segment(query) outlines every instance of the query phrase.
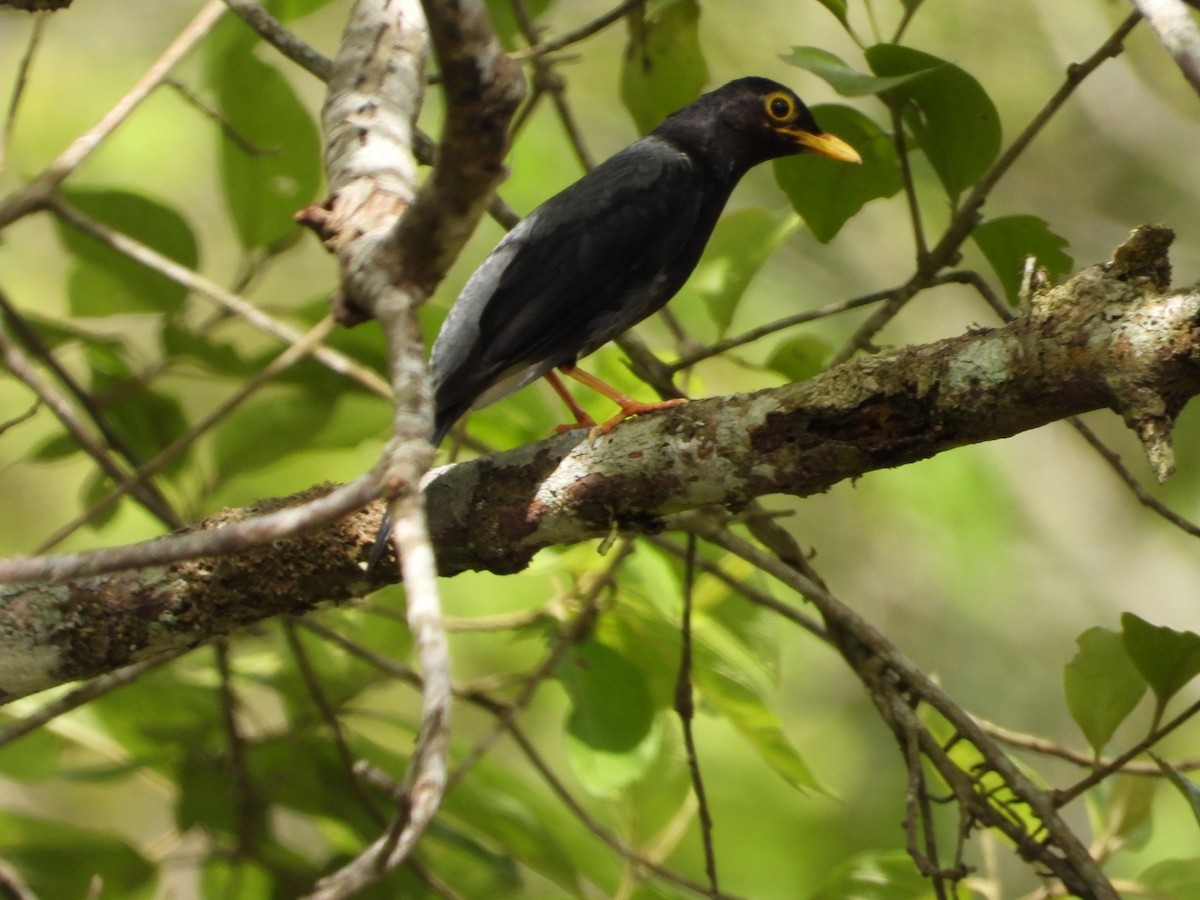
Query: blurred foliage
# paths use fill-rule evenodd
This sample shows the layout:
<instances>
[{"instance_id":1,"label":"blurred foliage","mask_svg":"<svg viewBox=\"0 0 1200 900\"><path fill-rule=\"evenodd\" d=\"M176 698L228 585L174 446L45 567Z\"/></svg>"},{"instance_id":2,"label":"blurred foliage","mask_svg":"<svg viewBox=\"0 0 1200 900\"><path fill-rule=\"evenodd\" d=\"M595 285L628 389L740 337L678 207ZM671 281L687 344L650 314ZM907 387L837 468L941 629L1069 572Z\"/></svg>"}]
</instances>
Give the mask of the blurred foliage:
<instances>
[{"instance_id":1,"label":"blurred foliage","mask_svg":"<svg viewBox=\"0 0 1200 900\"><path fill-rule=\"evenodd\" d=\"M1067 786L1087 776L1090 764L1152 743L1172 792L1145 778L1107 777L1086 793L1093 842L1113 878L1160 897L1200 897L1196 786L1176 759L1194 759L1200 731L1188 721L1162 739L1154 731L1193 710L1200 659L1195 541L1154 521L1072 436L1050 429L990 447L967 448L801 502L771 501L831 584L978 715L1073 750L1075 764L1017 749L1017 761L1039 783ZM668 359L810 308L902 284L926 235L935 235L1059 84L1066 64L1091 54L1126 12L1094 0L975 8L942 0L900 3L653 0L554 59L585 139L603 156L725 79L759 73L797 86L811 103L816 121L860 150L858 168L811 156L781 160L746 179L666 325L647 321L640 331ZM293 897L375 839L395 810L387 787L350 774L357 758L398 779L411 752L419 704L398 588L302 624L269 622L229 642L225 680L210 648L198 650L0 747L0 857L42 896ZM703 881L696 808L675 710L684 566L668 545L643 542L600 559L591 546L549 550L518 576L465 575L443 582L459 696L451 754L457 781L413 862L362 897L677 897L694 893L650 872L652 864ZM702 544L692 590L695 723L725 890L744 897L935 897L904 849L905 762L857 683L825 645L745 596L798 600L744 561ZM301 332L323 319L337 274L323 249L293 223L295 210L321 197L319 86L229 15L176 74L194 96L160 91L68 182L61 199L85 216L246 297L260 309ZM260 372L284 347L160 273L48 213L6 227L0 247L0 286L137 465L161 453ZM1198 276L1196 104L1160 47L1140 32L1032 145L988 204L959 260L1011 302L1030 254L1056 279L1103 255L1144 218L1178 227L1180 282ZM310 358L257 389L191 441L154 481L185 516L358 473L373 461L389 421L387 402ZM141 2L114 14L82 3L48 22L0 166L0 197L18 188L118 99L187 20L177 5ZM112 488L57 422L15 382L0 383L0 551L22 553ZM848 312L751 340L684 373L690 394L732 394L819 373L868 313ZM563 127L542 101L517 132L507 202L526 211L578 174ZM994 319L978 295L960 285L922 294L880 339L891 344L929 340ZM539 438L555 420L543 392L530 389L470 418L472 437L501 449ZM969 843L960 896L1014 896L1037 889L1038 877L981 836ZM333 55L349 0L276 0L265 5L324 53ZM119 543L163 530L127 496L69 539L68 547ZM525 9L547 38L581 26L611 7L539 0ZM32 27L9 10L0 12L0 77L11 86ZM377 328L334 332L326 344L378 372L386 365ZM424 315L428 335L497 232L487 226ZM625 391L645 393L615 349L602 349L590 367ZM1188 515L1200 513L1194 454L1183 448L1183 485L1162 492ZM525 47L511 3L488 0L505 46ZM1130 458L1137 446L1099 416L1098 427ZM965 772L982 760L942 733ZM439 98L433 89L422 126L436 132ZM52 697L8 705L15 721ZM943 848L959 838L949 819L936 829ZM511 709L532 674L538 690ZM980 779L1006 800L994 771Z\"/></svg>"}]
</instances>

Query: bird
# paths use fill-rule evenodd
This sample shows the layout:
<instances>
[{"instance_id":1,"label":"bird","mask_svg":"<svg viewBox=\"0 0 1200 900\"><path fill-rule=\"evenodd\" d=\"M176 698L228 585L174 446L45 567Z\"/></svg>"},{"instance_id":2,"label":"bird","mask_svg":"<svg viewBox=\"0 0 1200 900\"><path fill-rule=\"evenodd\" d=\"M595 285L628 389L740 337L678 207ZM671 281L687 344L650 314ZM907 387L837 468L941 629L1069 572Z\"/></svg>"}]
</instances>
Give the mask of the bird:
<instances>
[{"instance_id":1,"label":"bird","mask_svg":"<svg viewBox=\"0 0 1200 900\"><path fill-rule=\"evenodd\" d=\"M788 87L764 77L745 77L727 83L667 116L655 129L607 159L523 218L496 246L468 280L447 315L432 347L429 366L435 409L431 441L436 447L467 410L486 406L545 376L568 404L580 425L595 426L592 434L609 432L625 418L685 402L678 399L641 404L576 367L576 362L663 307L678 292L693 271L735 186L752 167L772 159L799 154L815 154L851 163L862 162L859 153L845 141L823 132L802 100ZM619 413L596 427L555 374L556 370L602 392L619 404ZM371 554L372 566L386 547L387 520Z\"/></svg>"}]
</instances>

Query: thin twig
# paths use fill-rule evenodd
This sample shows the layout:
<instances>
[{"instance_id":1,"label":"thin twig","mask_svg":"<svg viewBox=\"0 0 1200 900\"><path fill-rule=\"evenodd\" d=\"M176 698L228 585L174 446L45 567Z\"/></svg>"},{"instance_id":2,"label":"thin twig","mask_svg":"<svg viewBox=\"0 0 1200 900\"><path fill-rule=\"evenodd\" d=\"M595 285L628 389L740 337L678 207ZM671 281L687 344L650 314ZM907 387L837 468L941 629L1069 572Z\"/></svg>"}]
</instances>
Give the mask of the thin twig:
<instances>
[{"instance_id":1,"label":"thin twig","mask_svg":"<svg viewBox=\"0 0 1200 900\"><path fill-rule=\"evenodd\" d=\"M1200 699L1190 705L1171 720L1160 725L1142 740L1106 763L1096 767L1089 775L1067 789L1054 792L1055 806L1063 807L1091 788L1100 783L1114 773L1121 770L1134 758L1149 749L1172 732L1200 713Z\"/></svg>"},{"instance_id":2,"label":"thin twig","mask_svg":"<svg viewBox=\"0 0 1200 900\"><path fill-rule=\"evenodd\" d=\"M565 655L579 640L594 629L599 609L600 594L614 582L617 572L632 551L633 545L629 539L622 539L607 558L605 568L586 583L578 601L578 612L557 634L549 652L525 679L521 691L497 716L499 720L495 727L475 743L471 751L458 761L451 775L449 784L451 788L460 782L466 774L490 749L519 712L531 703L538 690L557 668Z\"/></svg>"},{"instance_id":3,"label":"thin twig","mask_svg":"<svg viewBox=\"0 0 1200 900\"><path fill-rule=\"evenodd\" d=\"M1081 419L1073 416L1066 421L1086 440L1129 489L1139 503L1182 531L1193 537L1200 537L1200 526L1171 509L1147 490L1122 461L1119 455L1105 444L1095 432Z\"/></svg>"},{"instance_id":4,"label":"thin twig","mask_svg":"<svg viewBox=\"0 0 1200 900\"><path fill-rule=\"evenodd\" d=\"M0 726L0 748L43 727L56 718L81 707L121 687L135 682L148 673L176 659L189 650L183 650L164 653L89 680L58 697L44 704L24 717L10 721Z\"/></svg>"},{"instance_id":5,"label":"thin twig","mask_svg":"<svg viewBox=\"0 0 1200 900\"><path fill-rule=\"evenodd\" d=\"M0 179L3 178L21 101L28 83L29 74L46 25L49 20L49 16L34 16L29 38L19 63L5 117L3 129L0 133Z\"/></svg>"},{"instance_id":6,"label":"thin twig","mask_svg":"<svg viewBox=\"0 0 1200 900\"><path fill-rule=\"evenodd\" d=\"M328 81L333 71L333 62L293 34L259 3L252 0L224 0L225 4L263 39L286 57L322 81Z\"/></svg>"},{"instance_id":7,"label":"thin twig","mask_svg":"<svg viewBox=\"0 0 1200 900\"><path fill-rule=\"evenodd\" d=\"M626 0L615 8L584 25L554 38L522 50L513 52L510 56L514 60L523 61L554 53L567 47L580 42L617 22L637 7L644 6L647 0Z\"/></svg>"},{"instance_id":8,"label":"thin twig","mask_svg":"<svg viewBox=\"0 0 1200 900\"><path fill-rule=\"evenodd\" d=\"M59 527L36 548L35 553L45 553L79 528L106 512L121 498L164 469L185 453L203 435L222 422L251 396L308 355L330 332L334 326L332 317L328 315L297 342L291 344L278 356L239 386L237 390L176 438L154 457L139 467L130 476L119 481L115 488L96 501L83 513Z\"/></svg>"},{"instance_id":9,"label":"thin twig","mask_svg":"<svg viewBox=\"0 0 1200 900\"><path fill-rule=\"evenodd\" d=\"M247 741L239 721L239 702L234 688L228 641L223 638L215 641L212 648L219 678L218 689L222 722L229 744L229 765L236 793L236 856L251 858L257 853L260 820L263 815L263 804L257 793L249 768L247 756Z\"/></svg>"},{"instance_id":10,"label":"thin twig","mask_svg":"<svg viewBox=\"0 0 1200 900\"><path fill-rule=\"evenodd\" d=\"M274 542L302 532L316 529L348 515L379 498L383 464L378 462L370 471L351 482L307 502L208 530L196 531L92 551L42 556L17 556L0 559L0 583L55 582L104 573L167 564L205 556L219 556Z\"/></svg>"},{"instance_id":11,"label":"thin twig","mask_svg":"<svg viewBox=\"0 0 1200 900\"><path fill-rule=\"evenodd\" d=\"M45 344L4 292L0 289L0 315L15 335L54 375L88 416L106 445L124 459L125 463L136 468L141 464L137 453L109 422L109 418L92 393L84 388ZM134 480L118 479L118 483L129 483L136 488L135 498L170 528L182 527L183 522L167 499L155 484L143 478ZM167 518L162 518L161 512L167 512ZM69 408L64 397L62 402Z\"/></svg>"},{"instance_id":12,"label":"thin twig","mask_svg":"<svg viewBox=\"0 0 1200 900\"><path fill-rule=\"evenodd\" d=\"M30 359L7 336L0 326L0 359L13 376L23 383L55 416L78 446L91 457L105 474L119 483L127 480L128 475L124 466L115 458L102 438L94 433L81 418L67 399L35 370ZM169 528L179 527L182 523L170 506L155 492L142 490L138 495L139 502Z\"/></svg>"},{"instance_id":13,"label":"thin twig","mask_svg":"<svg viewBox=\"0 0 1200 900\"><path fill-rule=\"evenodd\" d=\"M912 297L925 288L941 269L954 264L961 247L978 223L980 212L996 185L1025 151L1029 145L1085 79L1101 65L1121 52L1124 40L1141 19L1140 14L1134 13L1124 21L1095 52L1082 62L1069 66L1065 81L979 180L954 215L938 243L918 263L917 269L909 280L885 305L860 326L835 357L835 363L846 359L859 349L870 348L875 335L893 319Z\"/></svg>"},{"instance_id":14,"label":"thin twig","mask_svg":"<svg viewBox=\"0 0 1200 900\"><path fill-rule=\"evenodd\" d=\"M847 300L828 304L776 320L719 341L681 358L668 367L672 374L691 367L704 360L757 341L767 336L792 327L877 303L893 295L896 289L890 288Z\"/></svg>"},{"instance_id":15,"label":"thin twig","mask_svg":"<svg viewBox=\"0 0 1200 900\"><path fill-rule=\"evenodd\" d=\"M823 625L788 603L779 600L769 594L733 577L720 566L698 555L695 560L695 566L716 578L754 604L772 610L825 642L829 641L828 635ZM687 548L659 534L643 538L658 547L682 559L687 559Z\"/></svg>"},{"instance_id":16,"label":"thin twig","mask_svg":"<svg viewBox=\"0 0 1200 900\"><path fill-rule=\"evenodd\" d=\"M61 198L56 196L46 199L46 205L65 222L133 260L212 301L257 329L287 344L303 342L303 332L269 315L253 304L154 250L145 244L90 217ZM319 346L312 351L313 358L335 373L351 379L379 396L390 397L390 387L378 374L342 353L329 347Z\"/></svg>"},{"instance_id":17,"label":"thin twig","mask_svg":"<svg viewBox=\"0 0 1200 900\"><path fill-rule=\"evenodd\" d=\"M346 772L349 788L365 812L382 828L388 819L373 798L365 789L360 779L355 775L356 759L349 746L337 712L329 701L320 679L297 632L297 622L293 619L283 619L283 631L288 647L307 690L328 730L342 765Z\"/></svg>"},{"instance_id":18,"label":"thin twig","mask_svg":"<svg viewBox=\"0 0 1200 900\"><path fill-rule=\"evenodd\" d=\"M843 656L868 688L872 699L900 741L909 732L918 735L922 752L951 786L965 813L976 817L980 823L1000 828L1018 847L1023 856L1047 866L1072 890L1084 886L1098 898L1117 900L1110 883L1071 828L1062 821L1049 794L1033 784L937 684L898 652L876 629L807 576L741 538L734 536L713 515L693 514L687 517L688 525L707 540L744 559L798 591L820 610ZM979 751L987 765L1023 803L1028 804L1048 834L1044 840L1032 841L1022 820L979 798L976 778L963 772L915 716L914 698L930 706Z\"/></svg>"},{"instance_id":19,"label":"thin twig","mask_svg":"<svg viewBox=\"0 0 1200 900\"><path fill-rule=\"evenodd\" d=\"M720 894L713 837L713 820L708 803L693 730L694 708L692 678L692 614L693 610L696 550L696 536L692 533L688 533L684 569L682 614L680 623L681 649L674 698L674 708L680 720L689 772L698 807L702 843L710 895L716 896Z\"/></svg>"},{"instance_id":20,"label":"thin twig","mask_svg":"<svg viewBox=\"0 0 1200 900\"><path fill-rule=\"evenodd\" d=\"M35 400L26 411L15 416L0 423L0 435L4 434L11 429L33 419L44 404L39 400Z\"/></svg>"},{"instance_id":21,"label":"thin twig","mask_svg":"<svg viewBox=\"0 0 1200 900\"><path fill-rule=\"evenodd\" d=\"M994 738L1010 746L1046 756L1052 756L1091 770L1098 765L1111 766L1114 760L1110 758L1098 761L1093 752L1068 748L1042 737L1015 731L985 720L974 717L981 729ZM1118 771L1122 774L1153 777L1163 777L1163 770L1154 762L1143 763L1130 761L1119 767ZM1189 758L1170 763L1173 768L1182 772L1200 769L1200 758Z\"/></svg>"},{"instance_id":22,"label":"thin twig","mask_svg":"<svg viewBox=\"0 0 1200 900\"><path fill-rule=\"evenodd\" d=\"M188 55L210 32L226 11L222 0L208 0L195 17L181 32L127 93L91 128L75 140L40 174L21 188L0 201L0 229L44 205L62 182L82 164L132 113L167 77L174 67Z\"/></svg>"}]
</instances>

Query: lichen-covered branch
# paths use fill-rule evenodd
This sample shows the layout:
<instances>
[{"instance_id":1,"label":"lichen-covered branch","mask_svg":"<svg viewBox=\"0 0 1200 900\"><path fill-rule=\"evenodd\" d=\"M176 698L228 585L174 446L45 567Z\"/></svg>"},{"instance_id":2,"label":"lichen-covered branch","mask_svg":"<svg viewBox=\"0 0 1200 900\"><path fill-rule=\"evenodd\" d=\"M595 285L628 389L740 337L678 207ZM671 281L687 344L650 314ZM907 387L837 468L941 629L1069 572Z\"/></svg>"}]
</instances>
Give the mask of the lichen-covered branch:
<instances>
[{"instance_id":1,"label":"lichen-covered branch","mask_svg":"<svg viewBox=\"0 0 1200 900\"><path fill-rule=\"evenodd\" d=\"M1090 410L1113 407L1140 433L1159 476L1170 472L1170 425L1189 398L1200 391L1200 287L1169 289L1166 250L1171 232L1147 227L1136 232L1108 264L1090 267L1065 284L1037 294L1027 314L1006 326L852 361L810 380L758 392L696 401L669 412L629 421L591 445L581 431L435 471L425 480L424 495L440 571L448 576L471 568L506 573L521 570L539 549L608 535L614 528L639 534L671 528L673 514L709 505L737 509L758 497L781 493L803 497L877 469L904 465L954 447L1001 438ZM0 647L11 668L0 672L0 689L13 696L104 672L161 650L195 644L257 619L360 593L369 587L361 566L379 523L377 505L314 534L212 563L179 563L139 574L0 588ZM92 556L59 559L53 570L61 579L71 578L71 564L102 570ZM100 614L107 637L99 648L88 626ZM0 579L19 571L21 560L0 561ZM116 562L129 565L129 547Z\"/></svg>"}]
</instances>

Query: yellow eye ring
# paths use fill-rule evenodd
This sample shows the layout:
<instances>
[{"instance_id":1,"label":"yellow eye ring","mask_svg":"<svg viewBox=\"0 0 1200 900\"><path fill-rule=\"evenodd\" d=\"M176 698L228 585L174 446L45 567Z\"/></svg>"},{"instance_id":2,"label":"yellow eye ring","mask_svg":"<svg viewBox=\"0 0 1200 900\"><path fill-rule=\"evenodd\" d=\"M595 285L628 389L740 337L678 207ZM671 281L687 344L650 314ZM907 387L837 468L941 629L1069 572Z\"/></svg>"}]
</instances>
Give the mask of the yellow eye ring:
<instances>
[{"instance_id":1,"label":"yellow eye ring","mask_svg":"<svg viewBox=\"0 0 1200 900\"><path fill-rule=\"evenodd\" d=\"M776 91L767 95L764 99L764 108L770 118L778 122L788 121L795 113L795 104L790 95L780 91Z\"/></svg>"}]
</instances>

